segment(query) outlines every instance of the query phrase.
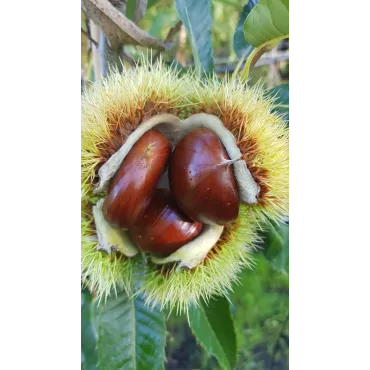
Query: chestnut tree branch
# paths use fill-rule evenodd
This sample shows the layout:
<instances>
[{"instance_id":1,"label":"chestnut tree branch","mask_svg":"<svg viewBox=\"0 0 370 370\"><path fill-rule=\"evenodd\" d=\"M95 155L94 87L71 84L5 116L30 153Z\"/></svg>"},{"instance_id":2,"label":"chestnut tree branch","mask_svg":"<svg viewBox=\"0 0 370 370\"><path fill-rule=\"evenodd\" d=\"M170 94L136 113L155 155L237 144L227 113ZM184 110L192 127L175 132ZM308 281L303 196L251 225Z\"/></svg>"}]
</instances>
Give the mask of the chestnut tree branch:
<instances>
[{"instance_id":1,"label":"chestnut tree branch","mask_svg":"<svg viewBox=\"0 0 370 370\"><path fill-rule=\"evenodd\" d=\"M87 37L90 42L91 42L97 47L99 46L97 41L96 41L92 38L90 33L88 32L90 31L86 31L81 28L81 30L82 34L83 34Z\"/></svg>"},{"instance_id":2,"label":"chestnut tree branch","mask_svg":"<svg viewBox=\"0 0 370 370\"><path fill-rule=\"evenodd\" d=\"M82 5L90 19L102 29L108 41L109 46L113 49L116 49L124 44L133 45L137 45L159 50L166 50L165 46L163 42L151 36L146 32L141 29L133 22L128 19L121 11L117 9L107 0L82 0Z\"/></svg>"}]
</instances>

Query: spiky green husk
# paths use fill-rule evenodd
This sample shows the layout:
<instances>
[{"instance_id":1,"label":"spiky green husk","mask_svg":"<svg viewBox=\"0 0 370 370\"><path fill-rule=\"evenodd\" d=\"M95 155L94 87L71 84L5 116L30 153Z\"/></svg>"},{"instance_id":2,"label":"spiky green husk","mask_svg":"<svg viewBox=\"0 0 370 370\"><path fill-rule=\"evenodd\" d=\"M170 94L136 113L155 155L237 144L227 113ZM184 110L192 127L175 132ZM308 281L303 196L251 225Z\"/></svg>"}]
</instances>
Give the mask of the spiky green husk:
<instances>
[{"instance_id":1,"label":"spiky green husk","mask_svg":"<svg viewBox=\"0 0 370 370\"><path fill-rule=\"evenodd\" d=\"M177 269L177 264L172 265L171 269L168 267L156 266L152 265L147 271L143 279L140 292L144 292L148 304L153 306L159 303L161 307L171 310L176 309L177 313L187 312L189 305L196 304L203 298L207 302L212 296L219 295L227 295L228 291L232 290L232 284L238 281L238 274L245 266L252 267L253 263L252 253L256 246L258 240L256 224L250 221L250 208L243 205L240 208L238 219L226 228L221 239L212 250L204 261L195 268L191 270Z\"/></svg>"},{"instance_id":2,"label":"spiky green husk","mask_svg":"<svg viewBox=\"0 0 370 370\"><path fill-rule=\"evenodd\" d=\"M104 163L122 144L129 135L143 120L160 113L171 113L177 116L180 110L186 110L186 94L189 77L179 77L177 73L159 64L152 66L144 66L134 69L124 70L122 74L113 73L99 84L92 85L84 94L82 98L82 138L81 142L82 148L82 182L88 184L95 180L98 166Z\"/></svg>"},{"instance_id":3,"label":"spiky green husk","mask_svg":"<svg viewBox=\"0 0 370 370\"><path fill-rule=\"evenodd\" d=\"M124 287L127 291L131 285L132 271L132 263L131 259L113 254L109 256L96 251L98 243L93 239L97 236L94 228L91 211L98 198L93 192L93 186L99 166L107 161L112 154L118 149L134 129L146 118L159 113L177 113L184 105L184 78L180 78L171 70L165 68L160 64L153 66L146 65L138 69L125 70L123 74L113 73L105 80L90 87L84 94L82 98L81 163L82 209L82 235L81 266L82 278L96 294L98 298L105 298L118 287Z\"/></svg>"},{"instance_id":4,"label":"spiky green husk","mask_svg":"<svg viewBox=\"0 0 370 370\"><path fill-rule=\"evenodd\" d=\"M240 215L236 223L226 226L221 239L202 264L190 271L163 268L148 264L142 286L149 304L159 303L164 307L185 311L189 304L197 304L201 297L207 300L213 295L226 294L242 268L252 264L251 254L257 239L256 229L269 219L281 220L286 218L288 211L288 132L280 117L271 113L273 101L264 97L262 88L248 88L238 80L220 82L214 78L201 82L193 74L186 74L179 77L177 73L161 64L152 65L145 63L140 68L124 70L123 74L113 73L100 84L96 84L84 93L82 100L82 246L82 277L99 298L105 298L116 289L123 286L128 292L131 285L133 261L122 255L106 255L96 251L97 244L91 210L98 198L93 193L93 185L97 180L97 171L120 147L141 122L155 114L170 113L184 119L193 113L204 112L216 115L234 135L252 174L262 191L257 206L241 206Z\"/></svg>"},{"instance_id":5,"label":"spiky green husk","mask_svg":"<svg viewBox=\"0 0 370 370\"><path fill-rule=\"evenodd\" d=\"M132 271L133 265L132 260L119 254L114 254L108 255L97 251L98 242L95 239L95 232L93 223L90 214L88 214L86 206L82 205L81 230L82 235L81 242L81 269L82 281L89 289L95 293L97 300L106 299L112 292L116 293L118 290L123 289L129 294L131 294L132 278Z\"/></svg>"}]
</instances>

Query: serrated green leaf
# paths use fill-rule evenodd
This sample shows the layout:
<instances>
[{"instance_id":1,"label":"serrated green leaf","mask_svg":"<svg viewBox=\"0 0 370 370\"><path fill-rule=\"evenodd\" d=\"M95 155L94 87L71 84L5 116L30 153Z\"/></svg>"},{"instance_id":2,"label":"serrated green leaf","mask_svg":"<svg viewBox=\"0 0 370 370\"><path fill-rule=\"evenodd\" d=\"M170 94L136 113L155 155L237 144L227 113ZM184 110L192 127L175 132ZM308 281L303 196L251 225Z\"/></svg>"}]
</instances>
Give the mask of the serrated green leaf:
<instances>
[{"instance_id":1,"label":"serrated green leaf","mask_svg":"<svg viewBox=\"0 0 370 370\"><path fill-rule=\"evenodd\" d=\"M190 326L199 343L204 347L208 354L215 356L221 366L226 369L231 369L235 367L237 350L236 337L234 323L231 313L229 301L224 297L219 297L210 301L208 305L203 303L198 307L192 307L189 311L189 320Z\"/></svg>"},{"instance_id":2,"label":"serrated green leaf","mask_svg":"<svg viewBox=\"0 0 370 370\"><path fill-rule=\"evenodd\" d=\"M164 314L159 309L155 308L152 310L144 304L144 299L142 295L129 299L124 292L119 292L117 297L109 297L106 304L101 303L98 312L98 341L99 363L100 369L115 370L127 369L132 370L159 370L164 368L165 350L164 352L166 331Z\"/></svg>"},{"instance_id":3,"label":"serrated green leaf","mask_svg":"<svg viewBox=\"0 0 370 370\"><path fill-rule=\"evenodd\" d=\"M235 52L239 58L247 58L249 54L253 51L254 47L245 40L243 28L244 23L248 15L258 2L258 0L249 0L247 4L244 6L239 20L235 31L233 43Z\"/></svg>"},{"instance_id":4,"label":"serrated green leaf","mask_svg":"<svg viewBox=\"0 0 370 370\"><path fill-rule=\"evenodd\" d=\"M282 223L270 225L268 230L265 234L264 255L265 253L266 258L270 261L274 268L286 275L290 274L289 273L289 225Z\"/></svg>"},{"instance_id":5,"label":"serrated green leaf","mask_svg":"<svg viewBox=\"0 0 370 370\"><path fill-rule=\"evenodd\" d=\"M209 0L176 0L175 2L177 11L187 31L191 44L195 65L198 75L200 75L204 72L209 72L213 71L214 67L213 53L211 35L211 22L212 24L210 2Z\"/></svg>"},{"instance_id":6,"label":"serrated green leaf","mask_svg":"<svg viewBox=\"0 0 370 370\"><path fill-rule=\"evenodd\" d=\"M96 330L93 323L93 304L91 301L91 296L86 290L81 293L81 369L86 370L97 370L98 356L96 345L97 341L97 335Z\"/></svg>"},{"instance_id":7,"label":"serrated green leaf","mask_svg":"<svg viewBox=\"0 0 370 370\"><path fill-rule=\"evenodd\" d=\"M275 98L275 105L273 111L285 115L283 116L286 121L289 121L289 84L283 84L273 88L268 91L268 95Z\"/></svg>"}]
</instances>

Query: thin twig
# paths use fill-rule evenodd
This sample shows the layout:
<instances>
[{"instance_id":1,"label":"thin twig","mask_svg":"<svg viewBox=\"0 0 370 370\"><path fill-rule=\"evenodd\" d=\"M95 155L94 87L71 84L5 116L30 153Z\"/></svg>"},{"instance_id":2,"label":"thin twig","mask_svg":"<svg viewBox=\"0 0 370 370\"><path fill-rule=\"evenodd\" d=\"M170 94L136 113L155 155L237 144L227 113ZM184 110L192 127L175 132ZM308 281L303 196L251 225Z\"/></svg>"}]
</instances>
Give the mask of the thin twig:
<instances>
[{"instance_id":1,"label":"thin twig","mask_svg":"<svg viewBox=\"0 0 370 370\"><path fill-rule=\"evenodd\" d=\"M93 51L94 42L90 41L88 44L88 59L90 59ZM87 17L86 19L87 31L90 36L91 34L90 23L90 21ZM93 39L93 37L91 36L91 40L94 40ZM97 48L97 46L94 47ZM97 41L96 43L98 44ZM95 39L94 41L96 41Z\"/></svg>"},{"instance_id":2,"label":"thin twig","mask_svg":"<svg viewBox=\"0 0 370 370\"><path fill-rule=\"evenodd\" d=\"M280 56L261 58L263 59L258 60L254 67L260 67L260 66L273 64L277 62L288 60L289 60L289 54L286 54L282 55L278 55ZM216 66L215 71L217 73L221 73L232 72L236 69L237 65L228 65L224 66ZM244 68L245 62L243 62L239 69L239 70Z\"/></svg>"},{"instance_id":3,"label":"thin twig","mask_svg":"<svg viewBox=\"0 0 370 370\"><path fill-rule=\"evenodd\" d=\"M82 10L84 14L86 27L88 35L92 36L91 35L91 31L90 27L89 18L88 18L84 9L82 9Z\"/></svg>"},{"instance_id":4,"label":"thin twig","mask_svg":"<svg viewBox=\"0 0 370 370\"><path fill-rule=\"evenodd\" d=\"M92 54L93 65L94 75L95 82L99 82L101 78L101 65L99 56L98 47L93 44L91 44ZM98 40L98 45L100 42L100 30L98 26L90 19L89 21L89 25L91 32L92 37L96 40Z\"/></svg>"},{"instance_id":5,"label":"thin twig","mask_svg":"<svg viewBox=\"0 0 370 370\"><path fill-rule=\"evenodd\" d=\"M122 58L127 61L130 65L130 66L134 67L135 65L135 60L127 53L123 51L122 54Z\"/></svg>"},{"instance_id":6,"label":"thin twig","mask_svg":"<svg viewBox=\"0 0 370 370\"><path fill-rule=\"evenodd\" d=\"M176 25L169 30L169 32L166 37L164 41L165 44L171 43L174 37L180 30L182 25L182 21L180 19Z\"/></svg>"},{"instance_id":7,"label":"thin twig","mask_svg":"<svg viewBox=\"0 0 370 370\"><path fill-rule=\"evenodd\" d=\"M83 4L90 19L92 19L96 25L102 29L105 35L109 40L109 47L115 50L121 47L123 44L128 45L137 45L154 49L163 50L165 49L164 44L159 40L151 36L145 31L137 26L135 23L128 19L122 11L126 3L124 2L120 3L119 10L107 0L82 0Z\"/></svg>"},{"instance_id":8,"label":"thin twig","mask_svg":"<svg viewBox=\"0 0 370 370\"><path fill-rule=\"evenodd\" d=\"M85 34L90 42L90 43L88 46L88 56L87 54L88 59L90 59L93 52L93 45L95 45L95 48L98 48L98 43L92 36L90 24L90 19L88 18L86 13L84 9L82 7L82 11L84 15L86 28L87 31L84 31L82 28L81 30L83 34Z\"/></svg>"},{"instance_id":9,"label":"thin twig","mask_svg":"<svg viewBox=\"0 0 370 370\"><path fill-rule=\"evenodd\" d=\"M173 39L180 30L182 25L182 20L178 21L176 25L170 29L163 43L166 45L171 43L172 41L173 43ZM161 52L159 51L158 51L153 58L153 62L155 62L159 57Z\"/></svg>"},{"instance_id":10,"label":"thin twig","mask_svg":"<svg viewBox=\"0 0 370 370\"><path fill-rule=\"evenodd\" d=\"M91 42L97 47L99 46L98 42L94 40L91 36L91 34L89 34L89 31L86 31L81 28L81 32L87 37L90 42Z\"/></svg>"}]
</instances>

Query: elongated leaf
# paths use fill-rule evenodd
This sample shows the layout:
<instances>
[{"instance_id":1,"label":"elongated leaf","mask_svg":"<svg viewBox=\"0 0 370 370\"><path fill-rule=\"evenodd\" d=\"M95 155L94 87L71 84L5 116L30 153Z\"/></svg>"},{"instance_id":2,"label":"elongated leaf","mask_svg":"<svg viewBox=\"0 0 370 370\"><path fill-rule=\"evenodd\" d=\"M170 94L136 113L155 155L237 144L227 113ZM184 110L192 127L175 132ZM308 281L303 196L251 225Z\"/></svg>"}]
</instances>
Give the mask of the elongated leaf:
<instances>
[{"instance_id":1,"label":"elongated leaf","mask_svg":"<svg viewBox=\"0 0 370 370\"><path fill-rule=\"evenodd\" d=\"M105 305L103 302L99 307L98 316L98 341L99 361L100 369L115 370L127 369L134 370L155 370L164 369L164 364L165 352L164 352L166 332L164 314L156 309L152 310L144 305L144 298L140 295L133 299L129 299L124 292L119 292L117 298L113 297L108 299Z\"/></svg>"},{"instance_id":2,"label":"elongated leaf","mask_svg":"<svg viewBox=\"0 0 370 370\"><path fill-rule=\"evenodd\" d=\"M94 326L92 317L93 313L93 305L90 294L86 291L81 292L81 369L86 370L97 370L98 356L96 345L97 343L97 334Z\"/></svg>"},{"instance_id":3,"label":"elongated leaf","mask_svg":"<svg viewBox=\"0 0 370 370\"><path fill-rule=\"evenodd\" d=\"M249 0L247 4L243 8L243 10L239 20L237 26L234 36L234 50L239 58L247 58L249 54L253 51L254 47L245 40L243 28L244 23L248 15L258 2L258 0Z\"/></svg>"},{"instance_id":4,"label":"elongated leaf","mask_svg":"<svg viewBox=\"0 0 370 370\"><path fill-rule=\"evenodd\" d=\"M211 20L210 0L176 0L175 2L177 11L186 29L191 42L192 50L196 69L199 75L203 72L211 72L214 68L213 51L212 47L211 32L211 26L212 18Z\"/></svg>"},{"instance_id":5,"label":"elongated leaf","mask_svg":"<svg viewBox=\"0 0 370 370\"><path fill-rule=\"evenodd\" d=\"M221 366L226 369L232 369L236 363L236 356L237 350L236 337L233 319L231 315L230 305L227 299L223 297L219 297L215 300L211 300L207 306L204 302L198 307L192 307L189 312L189 319L191 328L197 339L209 354L215 356Z\"/></svg>"},{"instance_id":6,"label":"elongated leaf","mask_svg":"<svg viewBox=\"0 0 370 370\"><path fill-rule=\"evenodd\" d=\"M283 39L289 37L289 0L261 0L250 12L245 21L243 26L244 36L247 42L256 48L251 53L248 58L242 73L242 79L246 80L248 78L250 70L262 55L273 48Z\"/></svg>"},{"instance_id":7,"label":"elongated leaf","mask_svg":"<svg viewBox=\"0 0 370 370\"><path fill-rule=\"evenodd\" d=\"M276 112L283 114L286 121L289 121L289 84L283 84L270 89L268 92L269 95L275 97L275 106L273 111Z\"/></svg>"}]
</instances>

